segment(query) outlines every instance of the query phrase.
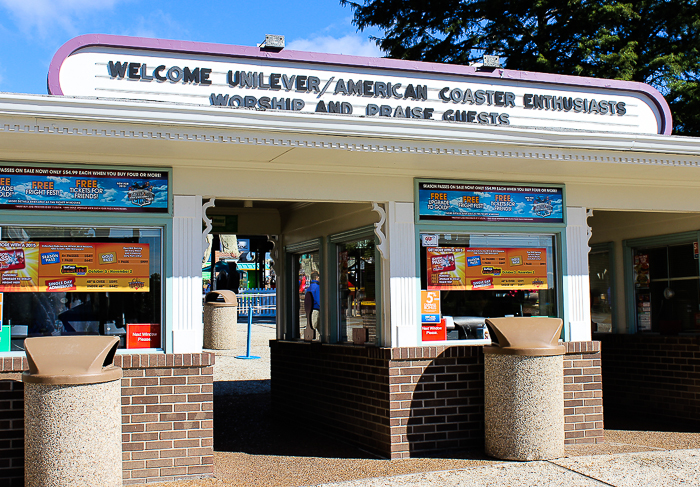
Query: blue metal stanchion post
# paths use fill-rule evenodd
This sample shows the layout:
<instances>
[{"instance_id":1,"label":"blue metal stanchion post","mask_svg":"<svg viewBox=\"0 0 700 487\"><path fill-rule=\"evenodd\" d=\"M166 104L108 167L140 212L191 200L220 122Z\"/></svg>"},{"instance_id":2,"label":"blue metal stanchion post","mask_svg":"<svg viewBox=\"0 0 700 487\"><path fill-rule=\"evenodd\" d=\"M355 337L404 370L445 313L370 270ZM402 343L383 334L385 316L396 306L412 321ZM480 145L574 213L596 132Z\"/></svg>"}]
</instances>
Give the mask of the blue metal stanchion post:
<instances>
[{"instance_id":1,"label":"blue metal stanchion post","mask_svg":"<svg viewBox=\"0 0 700 487\"><path fill-rule=\"evenodd\" d=\"M247 338L247 350L245 355L236 356L237 359L260 359L260 356L254 356L250 355L251 345L252 317L253 319L253 300L251 299L248 304L248 315Z\"/></svg>"}]
</instances>

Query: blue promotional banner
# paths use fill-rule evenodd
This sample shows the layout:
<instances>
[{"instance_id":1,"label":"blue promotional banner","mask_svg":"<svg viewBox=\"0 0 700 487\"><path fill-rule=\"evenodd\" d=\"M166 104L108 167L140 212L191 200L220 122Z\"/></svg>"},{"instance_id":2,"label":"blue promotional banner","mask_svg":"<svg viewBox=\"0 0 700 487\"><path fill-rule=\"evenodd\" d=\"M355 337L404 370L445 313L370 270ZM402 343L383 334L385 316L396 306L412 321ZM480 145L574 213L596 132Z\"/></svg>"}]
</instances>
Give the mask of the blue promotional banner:
<instances>
[{"instance_id":1,"label":"blue promotional banner","mask_svg":"<svg viewBox=\"0 0 700 487\"><path fill-rule=\"evenodd\" d=\"M558 187L516 186L434 182L418 182L419 220L456 221L513 222L549 223L563 223L563 189Z\"/></svg>"},{"instance_id":2,"label":"blue promotional banner","mask_svg":"<svg viewBox=\"0 0 700 487\"><path fill-rule=\"evenodd\" d=\"M39 210L96 211L107 211L153 213L167 213L169 197L168 192L168 173L164 171L65 168L57 167L0 167L0 209Z\"/></svg>"}]
</instances>

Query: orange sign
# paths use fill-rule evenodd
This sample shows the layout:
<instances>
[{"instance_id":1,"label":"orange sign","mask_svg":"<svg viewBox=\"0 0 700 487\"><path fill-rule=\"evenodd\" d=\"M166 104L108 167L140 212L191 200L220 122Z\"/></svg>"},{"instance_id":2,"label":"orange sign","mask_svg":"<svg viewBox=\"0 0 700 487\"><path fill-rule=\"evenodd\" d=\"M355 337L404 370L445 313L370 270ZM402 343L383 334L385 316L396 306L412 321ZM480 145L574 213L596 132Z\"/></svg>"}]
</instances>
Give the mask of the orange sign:
<instances>
[{"instance_id":1,"label":"orange sign","mask_svg":"<svg viewBox=\"0 0 700 487\"><path fill-rule=\"evenodd\" d=\"M440 291L429 291L421 290L421 315L436 314L440 314Z\"/></svg>"},{"instance_id":2,"label":"orange sign","mask_svg":"<svg viewBox=\"0 0 700 487\"><path fill-rule=\"evenodd\" d=\"M89 244L64 242L0 242L0 292L76 292L102 291L125 292L149 292L150 264L149 245L99 242Z\"/></svg>"},{"instance_id":3,"label":"orange sign","mask_svg":"<svg viewBox=\"0 0 700 487\"><path fill-rule=\"evenodd\" d=\"M127 333L126 337L127 343L127 349L158 348L161 344L161 328L160 324L143 323L145 324L127 324Z\"/></svg>"},{"instance_id":4,"label":"orange sign","mask_svg":"<svg viewBox=\"0 0 700 487\"><path fill-rule=\"evenodd\" d=\"M429 290L479 290L548 289L546 248L462 248L440 247L427 249L427 286Z\"/></svg>"}]
</instances>

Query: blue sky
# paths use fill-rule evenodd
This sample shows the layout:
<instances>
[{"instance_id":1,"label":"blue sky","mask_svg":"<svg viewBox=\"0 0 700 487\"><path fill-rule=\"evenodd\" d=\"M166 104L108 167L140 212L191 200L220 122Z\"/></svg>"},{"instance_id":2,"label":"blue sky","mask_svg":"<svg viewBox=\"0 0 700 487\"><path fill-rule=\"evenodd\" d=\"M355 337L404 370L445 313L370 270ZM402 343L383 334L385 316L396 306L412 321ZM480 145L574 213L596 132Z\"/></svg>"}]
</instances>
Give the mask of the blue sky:
<instances>
[{"instance_id":1,"label":"blue sky","mask_svg":"<svg viewBox=\"0 0 700 487\"><path fill-rule=\"evenodd\" d=\"M94 33L136 36L253 46L263 41L265 34L285 35L288 49L370 56L381 56L381 52L368 37L377 31L358 32L352 24L352 10L348 7L342 7L337 0L316 0L296 1L268 0L263 2L232 0L225 1L213 0L199 2L190 0L0 0L0 91L7 92L46 94L46 79L51 59L60 46L73 37L83 34Z\"/></svg>"}]
</instances>

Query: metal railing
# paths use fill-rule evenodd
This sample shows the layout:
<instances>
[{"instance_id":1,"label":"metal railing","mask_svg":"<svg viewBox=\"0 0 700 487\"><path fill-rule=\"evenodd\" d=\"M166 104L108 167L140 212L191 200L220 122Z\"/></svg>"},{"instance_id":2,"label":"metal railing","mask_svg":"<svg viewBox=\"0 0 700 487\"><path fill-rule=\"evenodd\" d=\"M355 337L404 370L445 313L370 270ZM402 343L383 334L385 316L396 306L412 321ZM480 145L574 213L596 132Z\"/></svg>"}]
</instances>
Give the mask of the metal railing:
<instances>
[{"instance_id":1,"label":"metal railing","mask_svg":"<svg viewBox=\"0 0 700 487\"><path fill-rule=\"evenodd\" d=\"M253 316L276 316L276 289L249 289L239 290L237 296L238 316L248 316L249 309L252 305Z\"/></svg>"}]
</instances>

